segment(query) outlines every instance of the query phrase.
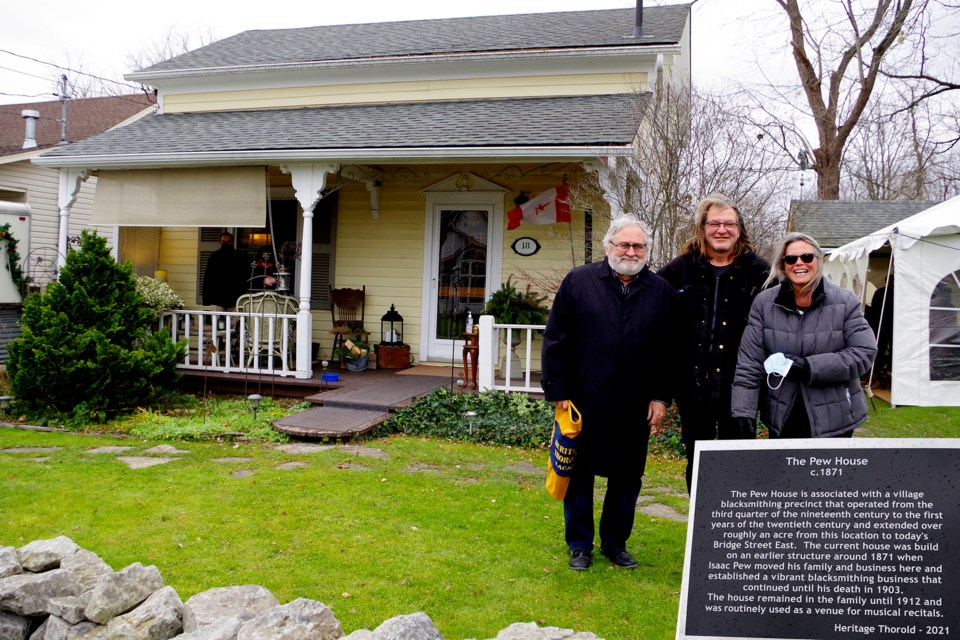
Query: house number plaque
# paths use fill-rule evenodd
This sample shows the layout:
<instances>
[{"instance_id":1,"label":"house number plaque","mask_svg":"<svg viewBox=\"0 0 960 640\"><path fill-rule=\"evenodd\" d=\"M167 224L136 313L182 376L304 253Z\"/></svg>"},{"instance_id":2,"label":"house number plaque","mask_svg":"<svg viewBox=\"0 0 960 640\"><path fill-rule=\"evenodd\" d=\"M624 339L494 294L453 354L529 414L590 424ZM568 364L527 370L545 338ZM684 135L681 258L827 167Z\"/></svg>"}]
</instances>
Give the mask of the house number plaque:
<instances>
[{"instance_id":1,"label":"house number plaque","mask_svg":"<svg viewBox=\"0 0 960 640\"><path fill-rule=\"evenodd\" d=\"M512 245L512 248L514 252L522 256L531 256L535 254L540 250L541 246L537 240L531 237L521 237L516 239Z\"/></svg>"}]
</instances>

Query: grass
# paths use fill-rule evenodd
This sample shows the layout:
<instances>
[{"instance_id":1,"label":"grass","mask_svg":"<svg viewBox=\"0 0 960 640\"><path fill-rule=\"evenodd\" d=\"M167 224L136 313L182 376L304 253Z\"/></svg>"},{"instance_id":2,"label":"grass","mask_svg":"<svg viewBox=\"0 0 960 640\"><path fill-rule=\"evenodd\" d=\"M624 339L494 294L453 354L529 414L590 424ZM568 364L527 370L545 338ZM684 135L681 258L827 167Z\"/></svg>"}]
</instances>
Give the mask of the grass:
<instances>
[{"instance_id":1,"label":"grass","mask_svg":"<svg viewBox=\"0 0 960 640\"><path fill-rule=\"evenodd\" d=\"M906 438L960 438L960 407L921 407L903 406L892 408L888 403L876 398L868 404L869 412L868 421L855 433L859 437Z\"/></svg>"},{"instance_id":2,"label":"grass","mask_svg":"<svg viewBox=\"0 0 960 640\"><path fill-rule=\"evenodd\" d=\"M1 453L0 545L20 546L32 540L66 535L119 569L137 561L155 565L183 599L212 587L261 583L285 603L301 596L329 604L347 633L405 613L426 611L446 638L489 638L513 622L539 621L546 625L589 631L606 638L673 638L676 619L686 525L640 514L629 546L641 565L637 571L616 570L599 557L593 570L582 574L567 570L561 505L548 497L543 488L544 452L398 436L366 443L387 453L387 461L334 450L295 456L260 443L190 442L176 444L191 453L172 463L132 471L112 454L87 454L89 448L106 445L135 446L131 456L154 443L139 440L0 429L0 447L59 447L51 453ZM678 461L650 460L648 487L683 492L682 467ZM279 464L295 460L308 462L303 468L279 469ZM248 478L230 477L240 467L255 472ZM224 456L250 459L233 463L213 461ZM51 456L41 463L30 458Z\"/></svg>"},{"instance_id":3,"label":"grass","mask_svg":"<svg viewBox=\"0 0 960 640\"><path fill-rule=\"evenodd\" d=\"M90 436L0 428L0 450L18 447L58 447L53 452L0 452L0 545L20 546L32 540L67 535L118 569L137 561L155 565L183 599L216 586L263 584L284 603L303 596L329 605L347 633L406 613L425 611L446 638L489 638L513 622L528 622L592 632L603 638L674 638L687 524L639 513L628 548L641 564L637 571L616 570L600 556L590 572L568 571L561 504L548 498L543 487L546 452L403 436L385 437L362 444L385 452L386 459L362 456L343 448L308 454L286 454L266 442L245 439L258 431L243 400L220 399L168 416L144 412L109 427L138 437ZM892 408L878 399L859 437L960 437L960 408ZM682 461L651 455L641 498L687 513ZM175 462L134 471L109 454L91 454L89 448L106 445L133 446L132 455L181 431L187 435L175 446L188 452ZM296 408L267 404L261 406L271 417ZM247 478L232 477L238 468L254 472ZM289 470L280 466L295 460L307 465Z\"/></svg>"}]
</instances>

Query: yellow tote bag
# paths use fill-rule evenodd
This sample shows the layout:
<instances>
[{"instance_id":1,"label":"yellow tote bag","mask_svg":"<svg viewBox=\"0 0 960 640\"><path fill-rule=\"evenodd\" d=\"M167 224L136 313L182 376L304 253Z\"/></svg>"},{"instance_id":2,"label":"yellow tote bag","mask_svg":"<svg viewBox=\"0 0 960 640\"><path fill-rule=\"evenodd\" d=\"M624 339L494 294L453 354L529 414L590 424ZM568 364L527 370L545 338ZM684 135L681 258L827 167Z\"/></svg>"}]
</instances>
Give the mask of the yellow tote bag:
<instances>
[{"instance_id":1,"label":"yellow tote bag","mask_svg":"<svg viewBox=\"0 0 960 640\"><path fill-rule=\"evenodd\" d=\"M576 438L580 432L582 419L580 414L572 402L568 402L568 407L565 411L558 404L555 414L554 428L549 450L550 456L546 486L548 492L554 499L563 499L567 489L576 454Z\"/></svg>"}]
</instances>

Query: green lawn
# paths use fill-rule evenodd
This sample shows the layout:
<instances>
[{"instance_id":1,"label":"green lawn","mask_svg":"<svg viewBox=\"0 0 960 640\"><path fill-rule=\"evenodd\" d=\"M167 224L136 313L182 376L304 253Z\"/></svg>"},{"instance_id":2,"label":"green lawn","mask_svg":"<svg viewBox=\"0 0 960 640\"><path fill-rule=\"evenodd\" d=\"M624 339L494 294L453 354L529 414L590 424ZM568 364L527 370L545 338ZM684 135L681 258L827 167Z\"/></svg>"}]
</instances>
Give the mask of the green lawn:
<instances>
[{"instance_id":1,"label":"green lawn","mask_svg":"<svg viewBox=\"0 0 960 640\"><path fill-rule=\"evenodd\" d=\"M0 449L31 446L60 447L55 452L0 453L0 545L20 546L32 540L66 535L119 569L137 561L155 565L183 599L212 587L261 583L285 603L301 596L329 604L347 632L366 626L372 628L395 615L426 611L446 638L490 638L513 622L539 621L547 625L590 631L607 638L673 638L676 622L686 524L639 514L630 547L641 565L637 571L616 570L599 557L592 571L578 574L567 569L561 504L546 496L542 475L523 470L526 464L545 469L545 452L397 437L369 442L389 455L388 461L331 451L301 455L284 454L271 446L250 444L176 443L190 453L168 464L133 471L111 454L90 454L85 450L104 445L134 445L134 455L155 443L136 440L0 429ZM682 470L679 462L653 460L648 467L655 500L684 504ZM223 456L249 457L249 462L229 463L212 461ZM277 466L290 461L306 461L307 467L283 470ZM237 468L255 471L249 478L231 478Z\"/></svg>"},{"instance_id":2,"label":"green lawn","mask_svg":"<svg viewBox=\"0 0 960 640\"><path fill-rule=\"evenodd\" d=\"M262 584L285 603L301 596L329 604L347 633L401 614L424 610L448 639L489 638L513 622L527 621L590 632L606 638L670 639L674 637L687 524L639 513L628 548L641 564L637 571L616 570L600 556L590 571L578 574L567 569L561 504L549 498L543 487L546 452L398 436L363 443L386 453L387 459L359 456L341 450L293 455L264 443L175 442L178 448L191 452L168 464L133 471L113 454L88 454L87 449L108 445L134 446L131 456L157 443L133 438L76 435L0 428L0 450L18 447L58 447L53 452L0 452L0 545L20 546L32 540L66 535L119 569L134 562L153 563L184 600L211 587ZM859 437L960 437L960 408L891 408L878 399ZM682 462L651 456L642 497L687 513ZM230 477L238 469L254 471L248 478ZM280 464L300 461L307 466L284 470ZM250 458L242 462L217 462L222 457Z\"/></svg>"}]
</instances>

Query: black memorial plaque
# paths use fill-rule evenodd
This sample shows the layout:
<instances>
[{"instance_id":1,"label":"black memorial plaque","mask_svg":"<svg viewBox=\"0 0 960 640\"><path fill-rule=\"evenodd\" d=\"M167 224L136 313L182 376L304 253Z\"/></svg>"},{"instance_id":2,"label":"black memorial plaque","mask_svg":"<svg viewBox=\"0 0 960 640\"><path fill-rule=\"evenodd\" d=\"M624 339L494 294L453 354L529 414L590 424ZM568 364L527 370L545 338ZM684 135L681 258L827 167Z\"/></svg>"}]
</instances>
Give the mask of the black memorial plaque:
<instances>
[{"instance_id":1,"label":"black memorial plaque","mask_svg":"<svg viewBox=\"0 0 960 640\"><path fill-rule=\"evenodd\" d=\"M845 441L831 448L827 441L794 441L785 447L763 440L727 447L717 442L698 450L697 475L688 544L677 638L960 638L960 445L957 440L870 440L867 446L861 441Z\"/></svg>"}]
</instances>

